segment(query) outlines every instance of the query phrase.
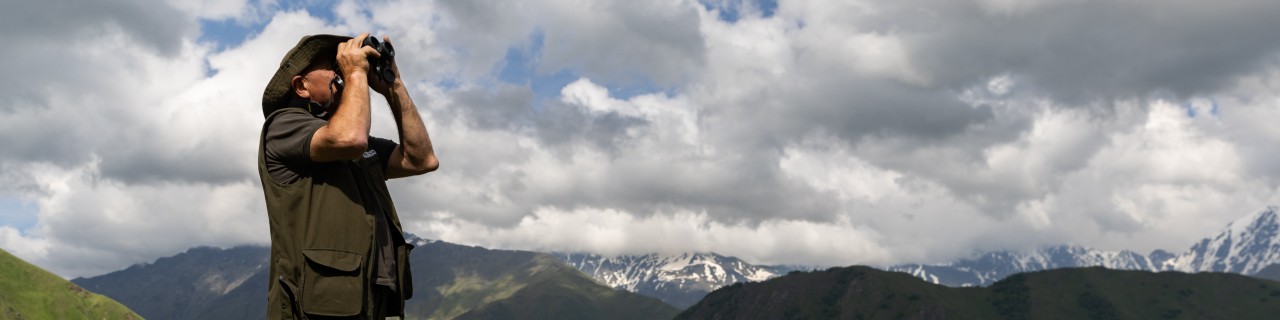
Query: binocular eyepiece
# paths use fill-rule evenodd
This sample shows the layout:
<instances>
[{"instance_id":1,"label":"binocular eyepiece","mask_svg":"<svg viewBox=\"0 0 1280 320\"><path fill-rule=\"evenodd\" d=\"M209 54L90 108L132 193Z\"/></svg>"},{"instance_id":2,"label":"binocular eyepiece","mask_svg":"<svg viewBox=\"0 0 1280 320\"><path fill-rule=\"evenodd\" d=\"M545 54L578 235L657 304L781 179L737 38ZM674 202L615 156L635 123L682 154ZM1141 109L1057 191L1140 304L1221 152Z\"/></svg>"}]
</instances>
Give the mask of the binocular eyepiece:
<instances>
[{"instance_id":1,"label":"binocular eyepiece","mask_svg":"<svg viewBox=\"0 0 1280 320\"><path fill-rule=\"evenodd\" d=\"M395 75L391 64L394 58L395 52L393 46L389 43L380 41L372 35L365 38L362 45L374 48L382 56L368 58L371 73L383 82L389 84L395 80Z\"/></svg>"}]
</instances>

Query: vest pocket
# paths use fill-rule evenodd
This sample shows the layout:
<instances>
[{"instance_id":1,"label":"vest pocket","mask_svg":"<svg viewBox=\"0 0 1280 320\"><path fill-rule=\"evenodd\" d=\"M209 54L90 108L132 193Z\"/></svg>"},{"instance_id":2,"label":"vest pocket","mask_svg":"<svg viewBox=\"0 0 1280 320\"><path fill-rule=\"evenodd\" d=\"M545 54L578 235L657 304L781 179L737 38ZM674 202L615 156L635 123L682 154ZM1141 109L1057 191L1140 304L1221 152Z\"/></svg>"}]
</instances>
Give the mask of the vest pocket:
<instances>
[{"instance_id":1,"label":"vest pocket","mask_svg":"<svg viewBox=\"0 0 1280 320\"><path fill-rule=\"evenodd\" d=\"M303 270L302 305L304 313L325 316L350 316L359 314L363 306L364 283L361 273L363 258L362 254L340 250L326 249L303 249L302 252L306 259L306 266Z\"/></svg>"}]
</instances>

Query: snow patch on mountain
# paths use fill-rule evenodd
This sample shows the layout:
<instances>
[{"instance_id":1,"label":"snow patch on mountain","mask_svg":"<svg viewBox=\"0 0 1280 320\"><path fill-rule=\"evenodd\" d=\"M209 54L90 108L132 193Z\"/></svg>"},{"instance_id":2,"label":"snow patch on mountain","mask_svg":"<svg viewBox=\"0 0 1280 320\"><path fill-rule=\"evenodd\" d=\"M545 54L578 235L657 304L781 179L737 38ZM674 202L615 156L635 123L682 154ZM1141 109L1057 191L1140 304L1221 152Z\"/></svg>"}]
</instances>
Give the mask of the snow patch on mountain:
<instances>
[{"instance_id":1,"label":"snow patch on mountain","mask_svg":"<svg viewBox=\"0 0 1280 320\"><path fill-rule=\"evenodd\" d=\"M1277 207L1273 206L1230 223L1216 236L1204 239L1194 245L1184 253L1165 262L1164 269L1188 272L1227 272L1251 275L1273 264L1280 263L1280 223L1277 212Z\"/></svg>"},{"instance_id":2,"label":"snow patch on mountain","mask_svg":"<svg viewBox=\"0 0 1280 320\"><path fill-rule=\"evenodd\" d=\"M707 293L725 285L749 281L763 281L786 273L792 269L785 267L756 266L735 258L712 253L688 253L669 255L648 254L644 255L629 255L608 257L589 253L555 253L557 257L605 285L615 288L643 294L659 298L678 307L686 307L694 303Z\"/></svg>"},{"instance_id":3,"label":"snow patch on mountain","mask_svg":"<svg viewBox=\"0 0 1280 320\"><path fill-rule=\"evenodd\" d=\"M1103 267L1122 270L1201 272L1227 272L1251 275L1270 265L1280 263L1280 220L1277 213L1277 207L1270 207L1231 222L1216 236L1202 240L1183 253L1176 255L1159 249L1145 256L1131 251L1105 251L1079 246L1055 246L1029 252L1000 251L986 254L974 259L968 259L946 264L906 264L889 267L885 270L903 272L933 283L951 286L985 286L1017 273L1076 267Z\"/></svg>"}]
</instances>

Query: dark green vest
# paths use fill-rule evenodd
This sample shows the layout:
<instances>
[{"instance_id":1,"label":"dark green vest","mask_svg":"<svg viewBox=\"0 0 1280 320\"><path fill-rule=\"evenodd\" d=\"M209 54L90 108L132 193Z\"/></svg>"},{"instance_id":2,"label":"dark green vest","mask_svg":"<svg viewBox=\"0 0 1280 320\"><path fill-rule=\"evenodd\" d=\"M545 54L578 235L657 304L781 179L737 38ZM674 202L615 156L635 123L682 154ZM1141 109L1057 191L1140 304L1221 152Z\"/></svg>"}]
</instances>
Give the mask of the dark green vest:
<instances>
[{"instance_id":1,"label":"dark green vest","mask_svg":"<svg viewBox=\"0 0 1280 320\"><path fill-rule=\"evenodd\" d=\"M388 306L388 316L403 315L403 302L413 294L408 258L412 246L404 242L398 217L385 183L384 171L374 158L313 164L300 180L287 185L276 183L267 173L265 158L265 125L260 136L258 167L266 201L272 241L268 301L268 319L302 319L297 313L328 316L350 316L360 314L369 306L374 274L375 226L374 213L387 212L396 260L397 283L401 297ZM307 112L297 108L284 108L270 114L264 123L269 124L274 117L285 112ZM363 199L361 188L366 188L378 199Z\"/></svg>"}]
</instances>

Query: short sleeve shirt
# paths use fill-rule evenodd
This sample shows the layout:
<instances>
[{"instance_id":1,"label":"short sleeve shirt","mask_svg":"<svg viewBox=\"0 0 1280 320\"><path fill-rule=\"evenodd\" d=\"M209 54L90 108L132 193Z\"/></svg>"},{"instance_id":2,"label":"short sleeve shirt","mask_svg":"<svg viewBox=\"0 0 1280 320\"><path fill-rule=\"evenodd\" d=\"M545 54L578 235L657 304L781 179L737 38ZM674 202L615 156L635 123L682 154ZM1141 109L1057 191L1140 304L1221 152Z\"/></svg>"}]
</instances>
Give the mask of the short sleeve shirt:
<instances>
[{"instance_id":1,"label":"short sleeve shirt","mask_svg":"<svg viewBox=\"0 0 1280 320\"><path fill-rule=\"evenodd\" d=\"M265 162L267 170L272 179L283 184L290 184L299 180L313 162L310 157L310 144L315 132L327 124L326 120L315 117L305 112L285 112L276 116L272 122L267 125L264 145L266 157ZM386 157L399 145L396 142L371 136L368 140L369 150L373 150L379 156L385 169L390 157Z\"/></svg>"}]
</instances>

